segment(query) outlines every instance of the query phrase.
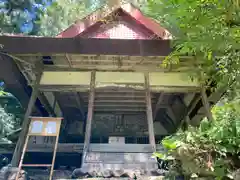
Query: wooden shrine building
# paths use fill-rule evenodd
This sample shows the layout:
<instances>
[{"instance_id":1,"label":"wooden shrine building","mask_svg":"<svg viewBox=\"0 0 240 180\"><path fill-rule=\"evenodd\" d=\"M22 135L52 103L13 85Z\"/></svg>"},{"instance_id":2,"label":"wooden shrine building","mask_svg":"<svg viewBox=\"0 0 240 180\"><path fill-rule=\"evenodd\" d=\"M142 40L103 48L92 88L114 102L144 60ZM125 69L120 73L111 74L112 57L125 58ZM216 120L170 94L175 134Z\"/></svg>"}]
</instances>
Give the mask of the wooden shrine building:
<instances>
[{"instance_id":1,"label":"wooden shrine building","mask_svg":"<svg viewBox=\"0 0 240 180\"><path fill-rule=\"evenodd\" d=\"M170 47L171 36L167 31L154 21L145 16L131 4L124 4L102 8L81 20L77 21L55 38L45 37L17 36L0 36L0 42L2 46L0 56L0 78L5 81L7 89L17 97L26 109L25 117L22 126L22 130L12 160L12 165L18 166L31 116L63 117L57 153L77 153L81 156L73 158L72 163L78 162L80 167L95 168L122 168L126 169L137 168L152 169L157 168L156 160L150 157L153 152L161 149L160 141L165 136L175 133L185 119L192 125L197 125L206 114L206 110L220 98L221 93L213 92L203 89L197 80L189 78L188 70L194 68L193 57L181 57L179 65L168 66L164 68L161 64L166 56L172 51ZM51 138L36 137L30 138L27 152L49 152L53 145ZM32 87L31 96L23 90Z\"/></svg>"}]
</instances>

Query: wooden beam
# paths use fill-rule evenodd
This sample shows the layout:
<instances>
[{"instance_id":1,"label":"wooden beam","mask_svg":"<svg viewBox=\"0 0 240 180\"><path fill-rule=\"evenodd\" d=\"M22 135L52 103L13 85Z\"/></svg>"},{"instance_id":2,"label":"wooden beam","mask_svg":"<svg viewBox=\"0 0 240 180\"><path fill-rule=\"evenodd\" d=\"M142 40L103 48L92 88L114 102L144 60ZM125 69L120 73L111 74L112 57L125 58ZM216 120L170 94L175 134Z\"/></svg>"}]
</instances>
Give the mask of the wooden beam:
<instances>
[{"instance_id":1,"label":"wooden beam","mask_svg":"<svg viewBox=\"0 0 240 180\"><path fill-rule=\"evenodd\" d=\"M75 92L77 93L74 93L75 98L76 98L77 105L83 117L85 116L84 105L83 100L82 102L81 97L79 93L80 92Z\"/></svg>"},{"instance_id":2,"label":"wooden beam","mask_svg":"<svg viewBox=\"0 0 240 180\"><path fill-rule=\"evenodd\" d=\"M175 132L177 132L179 128L183 127L184 130L184 126L188 126L186 128L187 130L189 123L190 125L190 120L189 115L200 99L198 98L201 97L195 94L197 93L187 93L189 94L185 94L183 99L182 102L185 106L187 110L186 109L186 114L184 118L185 119L181 119L180 122L177 122L179 126L177 127L177 131ZM177 121L176 117L175 115L175 118ZM174 112L173 113L174 115Z\"/></svg>"},{"instance_id":3,"label":"wooden beam","mask_svg":"<svg viewBox=\"0 0 240 180\"><path fill-rule=\"evenodd\" d=\"M21 153L24 145L25 139L27 135L28 130L30 122L30 118L29 117L31 114L36 100L39 92L39 89L38 89L40 82L42 74L42 63L39 63L41 66L38 67L36 75L36 79L33 88L30 100L29 101L28 107L25 114L23 121L22 127L22 131L21 132L15 149L12 160L11 162L12 166L17 167L21 157ZM38 65L37 63L36 66Z\"/></svg>"},{"instance_id":4,"label":"wooden beam","mask_svg":"<svg viewBox=\"0 0 240 180\"><path fill-rule=\"evenodd\" d=\"M223 87L222 87L218 89L208 97L208 101L211 102L216 103L224 94L226 92ZM200 121L204 116L205 118L205 113L203 114L198 114L200 113L196 114L191 118L191 121L190 121L192 125L199 125ZM200 95L199 97L201 97Z\"/></svg>"},{"instance_id":5,"label":"wooden beam","mask_svg":"<svg viewBox=\"0 0 240 180\"><path fill-rule=\"evenodd\" d=\"M151 62L139 65L132 64L132 65L129 63L125 63L120 67L115 63L114 65L113 62L109 62L109 64L103 64L101 62L96 62L94 66L94 64L89 64L91 65L86 64L80 65L82 64L75 65L71 68L68 67L68 65L54 65L54 67L50 67L50 65L45 65L46 70L51 71L92 71L92 70L104 72L141 72L145 71L154 72L189 72L191 69L191 67L185 66L181 66L177 68L174 68L170 70L169 69L165 69L161 67L159 62L155 64L151 63ZM101 63L101 65L99 65L100 63Z\"/></svg>"},{"instance_id":6,"label":"wooden beam","mask_svg":"<svg viewBox=\"0 0 240 180\"><path fill-rule=\"evenodd\" d=\"M202 87L201 92L202 103L205 109L206 113L206 115L209 121L213 122L214 120L214 119L211 112L211 108L209 103L208 98L206 94L206 90L205 87Z\"/></svg>"},{"instance_id":7,"label":"wooden beam","mask_svg":"<svg viewBox=\"0 0 240 180\"><path fill-rule=\"evenodd\" d=\"M64 55L56 54L57 55L54 54L55 57L56 55L58 59L61 59L61 61L50 66L46 65L43 67L50 67L48 68L54 67L58 67L55 65L60 65L59 69L60 68L64 66L63 70L65 69L66 71L66 67L70 67L68 69L73 68L77 66L75 65L103 65L101 64L110 65L118 65L119 61L122 61L121 65L125 64L130 66L133 65L151 65L155 66L160 64L165 58L165 56L144 56L144 58L141 57L143 56L129 56L109 55L105 55L101 54L97 55L93 55L73 54L67 54L68 58L65 58L64 59ZM194 65L198 64L196 63L198 62L194 61L193 57L187 56L181 56L179 60L180 65L185 66ZM67 59L67 63L63 60ZM20 55L16 55L20 57L22 56ZM70 64L71 61L74 64ZM29 55L23 55L26 56L31 56Z\"/></svg>"},{"instance_id":8,"label":"wooden beam","mask_svg":"<svg viewBox=\"0 0 240 180\"><path fill-rule=\"evenodd\" d=\"M189 73L185 72L170 72L166 73L162 72L149 72L149 81L151 88L152 86L163 87L193 87L198 88L201 86L196 78L192 79L189 77Z\"/></svg>"},{"instance_id":9,"label":"wooden beam","mask_svg":"<svg viewBox=\"0 0 240 180\"><path fill-rule=\"evenodd\" d=\"M62 117L62 112L59 105L58 100L57 101L56 96L54 92L43 92L44 95L52 108L54 112L57 117Z\"/></svg>"},{"instance_id":10,"label":"wooden beam","mask_svg":"<svg viewBox=\"0 0 240 180\"><path fill-rule=\"evenodd\" d=\"M43 104L45 109L46 109L50 116L55 117L56 117L56 115L53 108L50 104L45 95L43 94L45 93L39 93L38 98L42 104Z\"/></svg>"},{"instance_id":11,"label":"wooden beam","mask_svg":"<svg viewBox=\"0 0 240 180\"><path fill-rule=\"evenodd\" d=\"M188 102L188 104L185 117L184 116L185 119L184 118L180 123L179 129L181 126L181 125L185 122L183 121L187 119L185 118L189 118L189 116L198 103L201 99L201 95L197 94L196 93L189 104ZM192 122L191 120L190 122Z\"/></svg>"},{"instance_id":12,"label":"wooden beam","mask_svg":"<svg viewBox=\"0 0 240 180\"><path fill-rule=\"evenodd\" d=\"M127 101L125 102L130 104L123 104L125 103L121 101L121 102L116 103L117 100L114 101L116 102L113 101L106 103L107 102L101 103L94 101L96 102L95 107L100 108L107 108L105 107L112 108L118 107L125 108L140 108L144 107L145 109L146 105L145 104L133 101ZM76 105L72 104L66 104L63 106L71 108L73 107L76 108ZM160 108L168 109L168 105L161 105ZM84 105L84 107L87 107L87 105Z\"/></svg>"},{"instance_id":13,"label":"wooden beam","mask_svg":"<svg viewBox=\"0 0 240 180\"><path fill-rule=\"evenodd\" d=\"M86 123L85 137L84 141L84 145L82 159L82 166L83 166L89 147L91 135L91 130L92 120L94 108L95 89L95 84L96 72L94 71L92 72L91 73L90 90L88 106L88 111Z\"/></svg>"},{"instance_id":14,"label":"wooden beam","mask_svg":"<svg viewBox=\"0 0 240 180\"><path fill-rule=\"evenodd\" d=\"M51 86L55 87L66 86L85 86L89 85L90 81L91 71L84 71L86 72L80 71L44 71L43 76L40 83L43 86ZM173 72L166 73L162 72L154 72L156 73L151 72L149 75L149 80L150 88L168 88L166 87L175 88L201 89L197 79L191 80L189 77L188 73L178 72L173 73ZM95 73L97 78L96 81L97 87L105 87L106 85L111 86L117 86L141 88L143 87L141 86L144 82L144 73L140 72L99 72L99 71Z\"/></svg>"},{"instance_id":15,"label":"wooden beam","mask_svg":"<svg viewBox=\"0 0 240 180\"><path fill-rule=\"evenodd\" d=\"M133 152L140 153L147 152L152 153L152 148L150 144L90 144L89 148L89 152L120 152L124 152L131 153L129 152L135 153ZM157 148L158 150L162 149L160 144Z\"/></svg>"},{"instance_id":16,"label":"wooden beam","mask_svg":"<svg viewBox=\"0 0 240 180\"><path fill-rule=\"evenodd\" d=\"M152 147L152 149L155 153L156 149L155 138L154 134L153 119L152 109L151 96L149 85L149 74L147 73L144 74L145 85L146 101L146 110L148 126L149 136L149 141Z\"/></svg>"},{"instance_id":17,"label":"wooden beam","mask_svg":"<svg viewBox=\"0 0 240 180\"><path fill-rule=\"evenodd\" d=\"M173 110L171 106L170 105L167 109L167 113L169 116L173 121L175 125L177 124L177 120L176 115L175 115Z\"/></svg>"},{"instance_id":18,"label":"wooden beam","mask_svg":"<svg viewBox=\"0 0 240 180\"><path fill-rule=\"evenodd\" d=\"M144 98L145 96L145 92L141 89L135 89L128 87L114 86L110 86L108 87L100 88L96 88L96 91L97 93L106 94L104 95L108 94L110 95L123 93L124 94L130 94L134 96L137 95L141 95L142 97L142 94Z\"/></svg>"},{"instance_id":19,"label":"wooden beam","mask_svg":"<svg viewBox=\"0 0 240 180\"><path fill-rule=\"evenodd\" d=\"M186 115L189 115L193 110L201 99L201 95L197 94L196 93L194 97L188 106L188 114Z\"/></svg>"},{"instance_id":20,"label":"wooden beam","mask_svg":"<svg viewBox=\"0 0 240 180\"><path fill-rule=\"evenodd\" d=\"M160 137L170 135L168 131L164 128L160 121L155 121L154 124L154 128L155 138L157 138L157 136L162 136ZM160 143L158 142L157 142L155 143Z\"/></svg>"},{"instance_id":21,"label":"wooden beam","mask_svg":"<svg viewBox=\"0 0 240 180\"><path fill-rule=\"evenodd\" d=\"M143 94L145 93L141 94L137 93L139 94L132 92L134 93L115 92L117 93L104 93L98 92L100 93L95 95L96 99L103 100L111 100L115 98L120 99L118 100L125 99L137 100L141 100L145 99L145 94ZM84 100L88 99L88 95L87 95L85 93L81 94L81 95ZM153 99L155 100L156 98L152 96L152 100Z\"/></svg>"},{"instance_id":22,"label":"wooden beam","mask_svg":"<svg viewBox=\"0 0 240 180\"><path fill-rule=\"evenodd\" d=\"M126 108L128 109L124 108L120 109L113 108L109 109L111 108L104 108L98 109L100 108L96 108L95 107L94 112L100 112L98 113L105 112L113 113L118 112L123 112L125 113L130 112L135 113L140 112L145 110L145 108L140 108L142 109L138 108L134 108L136 109L130 108Z\"/></svg>"},{"instance_id":23,"label":"wooden beam","mask_svg":"<svg viewBox=\"0 0 240 180\"><path fill-rule=\"evenodd\" d=\"M178 95L179 96L175 96L173 103L170 109L169 110L169 115L171 115L171 111L172 109L172 114L176 121L174 122L173 120L174 126L175 124L175 129L177 130L179 126L180 126L183 121L185 121L186 116L190 115L189 114L189 108L190 110L189 106L187 106L182 97ZM177 110L180 106L181 107L180 112ZM175 114L177 111L177 115ZM174 120L173 118L170 119ZM177 103L177 108L176 106Z\"/></svg>"},{"instance_id":24,"label":"wooden beam","mask_svg":"<svg viewBox=\"0 0 240 180\"><path fill-rule=\"evenodd\" d=\"M146 109L120 109L116 110L108 109L98 109L94 110L94 112L99 113L120 113L121 111L122 114L129 113L134 113L135 114L140 111L144 111Z\"/></svg>"},{"instance_id":25,"label":"wooden beam","mask_svg":"<svg viewBox=\"0 0 240 180\"><path fill-rule=\"evenodd\" d=\"M52 92L79 92L83 93L88 92L89 87L89 83L88 85L41 85L39 89L42 91L47 92L51 91ZM157 93L160 92L177 93L187 93L200 92L200 88L196 87L185 87L167 86L151 86L150 88L151 92ZM124 91L123 88L124 90L123 86L119 85L110 85L107 87L96 87L96 91L98 88L98 92L106 92L111 90L108 90L114 87L119 89L123 89L119 92L126 92L143 91L143 87L139 88L141 87L136 86L133 84L132 86L126 85L125 88L129 88L129 89Z\"/></svg>"},{"instance_id":26,"label":"wooden beam","mask_svg":"<svg viewBox=\"0 0 240 180\"><path fill-rule=\"evenodd\" d=\"M0 41L3 45L2 52L20 54L35 54L34 57L37 54L62 54L66 55L66 53L71 54L75 54L98 55L102 54L109 55L113 55L136 56L168 56L172 50L170 46L171 41L165 40L132 40L107 39L85 38L62 38L44 37L38 38L34 37L6 36L0 36ZM25 45L23 46L18 46L17 48L15 44ZM141 49L143 51L140 51L140 46L142 46ZM100 47L102 48L95 48Z\"/></svg>"},{"instance_id":27,"label":"wooden beam","mask_svg":"<svg viewBox=\"0 0 240 180\"><path fill-rule=\"evenodd\" d=\"M190 119L188 115L187 114L183 120L182 120L177 128L177 129L176 131L177 133L180 128L184 131L188 130L188 126L189 126Z\"/></svg>"},{"instance_id":28,"label":"wooden beam","mask_svg":"<svg viewBox=\"0 0 240 180\"><path fill-rule=\"evenodd\" d=\"M195 93L188 93L184 94L183 102L184 102L187 107L191 102L193 99L195 95Z\"/></svg>"},{"instance_id":29,"label":"wooden beam","mask_svg":"<svg viewBox=\"0 0 240 180\"><path fill-rule=\"evenodd\" d=\"M104 104L109 103L119 105L125 105L125 107L129 105L130 105L130 107L133 102L136 106L136 103L141 104L145 103L144 99L142 100L131 99L131 97L128 97L128 99L123 99L123 96L122 99L119 99L115 97L115 99L113 96L112 100L108 100L100 99L102 100L96 99L95 98L96 103ZM123 104L125 103L131 103L129 104Z\"/></svg>"},{"instance_id":30,"label":"wooden beam","mask_svg":"<svg viewBox=\"0 0 240 180\"><path fill-rule=\"evenodd\" d=\"M189 116L186 116L185 121L186 125L186 129L187 131L189 126L190 120Z\"/></svg>"},{"instance_id":31,"label":"wooden beam","mask_svg":"<svg viewBox=\"0 0 240 180\"><path fill-rule=\"evenodd\" d=\"M151 145L147 144L126 144L122 145L106 144L90 144L89 147L89 151L93 151L98 152L102 151L103 152L129 152L127 153L136 152L143 152L141 153L148 152L152 152L152 150ZM83 151L84 144L82 143L58 143L58 147L57 152L60 153L82 153ZM41 153L52 153L54 146L54 144L34 144L30 143L27 148L26 153L30 152ZM7 144L3 146L5 147L4 148L0 148L0 154L13 154L15 145L11 144ZM162 150L162 145L158 144L157 143L156 148L158 151Z\"/></svg>"},{"instance_id":32,"label":"wooden beam","mask_svg":"<svg viewBox=\"0 0 240 180\"><path fill-rule=\"evenodd\" d=\"M129 108L127 107L132 108L139 108L146 107L146 105L144 104L140 104L136 103L126 104L112 103L97 103L96 101L95 106L96 107L101 107L99 108L104 107L104 108L107 107L114 107L112 106L116 107Z\"/></svg>"},{"instance_id":33,"label":"wooden beam","mask_svg":"<svg viewBox=\"0 0 240 180\"><path fill-rule=\"evenodd\" d=\"M96 72L96 83L99 84L134 84L143 84L144 82L144 74L140 72Z\"/></svg>"},{"instance_id":34,"label":"wooden beam","mask_svg":"<svg viewBox=\"0 0 240 180\"><path fill-rule=\"evenodd\" d=\"M68 63L70 68L72 67L72 62L68 54L64 55L66 56L66 59Z\"/></svg>"},{"instance_id":35,"label":"wooden beam","mask_svg":"<svg viewBox=\"0 0 240 180\"><path fill-rule=\"evenodd\" d=\"M164 94L165 93L161 92L158 98L155 108L153 115L153 121L155 121L157 114L158 110L161 108L167 109L166 110L166 111L171 107L169 105L165 105L161 104L163 100L164 96ZM166 132L167 131L168 133L167 129L162 126L164 128ZM161 122L159 123L162 125ZM170 115L169 117L171 117Z\"/></svg>"},{"instance_id":36,"label":"wooden beam","mask_svg":"<svg viewBox=\"0 0 240 180\"><path fill-rule=\"evenodd\" d=\"M154 121L156 118L157 113L160 108L160 104L162 103L164 97L164 93L160 93L159 97L157 101L153 115L154 115L153 118Z\"/></svg>"},{"instance_id":37,"label":"wooden beam","mask_svg":"<svg viewBox=\"0 0 240 180\"><path fill-rule=\"evenodd\" d=\"M44 71L40 82L41 85L51 85L49 86L56 85L77 85L75 86L84 85L89 85L90 81L91 72L90 71L86 72L62 72Z\"/></svg>"}]
</instances>

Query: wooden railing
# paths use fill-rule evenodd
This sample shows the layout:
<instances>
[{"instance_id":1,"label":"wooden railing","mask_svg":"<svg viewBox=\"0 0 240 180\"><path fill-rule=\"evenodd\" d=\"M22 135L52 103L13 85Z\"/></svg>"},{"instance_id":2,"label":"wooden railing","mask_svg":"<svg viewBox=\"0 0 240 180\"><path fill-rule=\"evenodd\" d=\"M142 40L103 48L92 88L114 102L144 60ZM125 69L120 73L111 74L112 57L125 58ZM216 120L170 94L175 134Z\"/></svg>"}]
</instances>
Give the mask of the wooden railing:
<instances>
[{"instance_id":1,"label":"wooden railing","mask_svg":"<svg viewBox=\"0 0 240 180\"><path fill-rule=\"evenodd\" d=\"M136 153L134 152L148 153L152 152L150 144L90 144L89 149L89 151L96 152L123 152ZM82 153L83 149L83 143L59 143L58 146L57 152L68 153ZM54 146L53 144L29 144L28 147L27 152L52 152L52 150ZM9 154L13 153L15 145L7 145L7 144L1 147L0 150L0 154ZM157 147L157 151L161 151L163 150L162 146L158 144Z\"/></svg>"}]
</instances>

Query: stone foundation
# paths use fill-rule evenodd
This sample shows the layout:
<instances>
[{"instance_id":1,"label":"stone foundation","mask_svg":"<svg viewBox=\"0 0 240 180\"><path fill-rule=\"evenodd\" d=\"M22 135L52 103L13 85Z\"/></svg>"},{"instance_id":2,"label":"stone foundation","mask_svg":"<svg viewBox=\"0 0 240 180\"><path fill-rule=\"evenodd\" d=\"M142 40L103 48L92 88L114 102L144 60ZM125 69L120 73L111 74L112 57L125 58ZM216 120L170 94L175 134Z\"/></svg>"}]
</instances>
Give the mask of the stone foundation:
<instances>
[{"instance_id":1,"label":"stone foundation","mask_svg":"<svg viewBox=\"0 0 240 180\"><path fill-rule=\"evenodd\" d=\"M113 170L107 169L100 171L90 171L90 170L83 167L84 168L79 168L74 170L71 178L75 179L78 178L91 178L95 177L108 178L123 178L138 179L142 179L147 178L151 176L160 177L164 175L166 171L162 170L157 170L147 171L143 169L135 169L129 170L131 169L125 169Z\"/></svg>"},{"instance_id":2,"label":"stone foundation","mask_svg":"<svg viewBox=\"0 0 240 180\"><path fill-rule=\"evenodd\" d=\"M18 173L18 168L14 168L10 166L6 166L2 168L0 172L0 180L14 180L16 179L17 171ZM22 170L21 170L19 174L19 180L27 180L29 179L28 174L26 171Z\"/></svg>"},{"instance_id":3,"label":"stone foundation","mask_svg":"<svg viewBox=\"0 0 240 180\"><path fill-rule=\"evenodd\" d=\"M115 180L119 179L124 180L124 179L129 180L129 179L152 180L161 180L165 172L165 171L162 170L148 171L142 169L126 170L128 169L111 170L107 169L100 171L92 171L88 169L81 168L77 168L73 172L69 170L55 170L53 174L53 180L54 180L79 179L101 180L106 179ZM50 171L48 170L34 169L29 169L26 171L21 171L19 178L19 180L48 180L49 178ZM0 180L15 180L18 168L13 168L9 166L5 166L7 167L2 168L0 172Z\"/></svg>"}]
</instances>

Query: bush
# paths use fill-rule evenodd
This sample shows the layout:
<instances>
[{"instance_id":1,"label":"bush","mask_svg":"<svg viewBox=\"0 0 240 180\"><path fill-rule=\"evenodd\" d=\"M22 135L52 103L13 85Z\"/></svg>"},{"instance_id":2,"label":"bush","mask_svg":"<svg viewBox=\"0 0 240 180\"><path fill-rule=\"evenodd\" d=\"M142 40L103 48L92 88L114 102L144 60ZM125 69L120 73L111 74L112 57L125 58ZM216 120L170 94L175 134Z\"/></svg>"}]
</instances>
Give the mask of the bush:
<instances>
[{"instance_id":1,"label":"bush","mask_svg":"<svg viewBox=\"0 0 240 180\"><path fill-rule=\"evenodd\" d=\"M162 142L163 146L167 149L167 153L154 153L158 157L172 162L170 166L170 172L173 174L182 174L188 177L194 176L195 177L211 177L220 179L225 178L233 179L233 173L240 168L240 118L239 103L232 103L219 106L213 107L214 122L210 122L205 119L203 120L198 128L190 127L187 132L178 132L175 136L166 137Z\"/></svg>"}]
</instances>

